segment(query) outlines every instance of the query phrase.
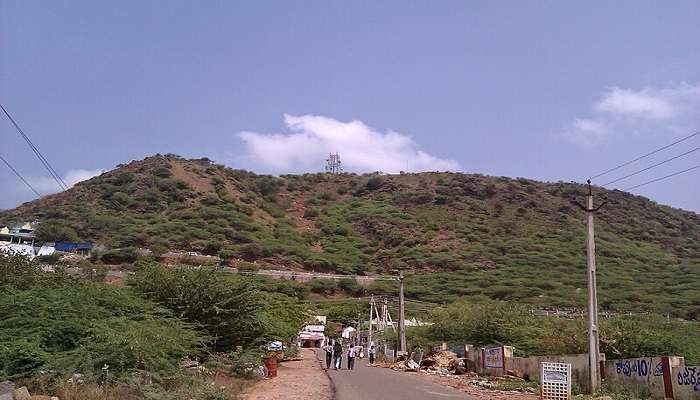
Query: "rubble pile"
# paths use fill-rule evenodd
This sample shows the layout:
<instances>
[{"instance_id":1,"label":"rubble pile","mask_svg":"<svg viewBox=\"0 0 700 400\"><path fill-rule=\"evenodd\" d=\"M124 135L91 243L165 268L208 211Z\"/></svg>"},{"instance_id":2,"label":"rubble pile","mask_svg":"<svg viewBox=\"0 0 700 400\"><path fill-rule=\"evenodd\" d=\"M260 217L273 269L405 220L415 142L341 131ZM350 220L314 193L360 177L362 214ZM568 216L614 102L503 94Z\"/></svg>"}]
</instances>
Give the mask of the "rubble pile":
<instances>
[{"instance_id":1,"label":"rubble pile","mask_svg":"<svg viewBox=\"0 0 700 400\"><path fill-rule=\"evenodd\" d=\"M407 371L416 370L419 368L413 368L416 363L412 359L405 356L399 356L394 363L390 365L390 368L397 371Z\"/></svg>"},{"instance_id":2,"label":"rubble pile","mask_svg":"<svg viewBox=\"0 0 700 400\"><path fill-rule=\"evenodd\" d=\"M450 374L461 375L466 373L466 369L462 360L454 353L450 351L439 351L441 352L434 353L428 356L421 361L420 368L430 371L438 371L442 374Z\"/></svg>"},{"instance_id":3,"label":"rubble pile","mask_svg":"<svg viewBox=\"0 0 700 400\"><path fill-rule=\"evenodd\" d=\"M473 372L468 372L466 366L464 358L460 358L452 351L440 351L424 357L412 357L401 356L395 363L386 366L398 371L417 371L430 376L430 379L470 394L481 399L498 400L533 400L536 396L537 388L520 377L506 375L501 377L489 376L480 376Z\"/></svg>"}]
</instances>

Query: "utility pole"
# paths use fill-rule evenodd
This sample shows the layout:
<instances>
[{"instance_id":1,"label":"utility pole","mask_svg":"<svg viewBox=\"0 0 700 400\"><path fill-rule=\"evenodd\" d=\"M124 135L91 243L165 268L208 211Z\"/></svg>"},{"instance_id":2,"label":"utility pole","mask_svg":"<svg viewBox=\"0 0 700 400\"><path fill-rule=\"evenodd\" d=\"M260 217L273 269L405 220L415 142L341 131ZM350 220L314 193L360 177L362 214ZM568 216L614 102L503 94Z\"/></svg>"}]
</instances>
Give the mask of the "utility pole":
<instances>
[{"instance_id":1,"label":"utility pole","mask_svg":"<svg viewBox=\"0 0 700 400\"><path fill-rule=\"evenodd\" d=\"M357 333L356 340L356 346L360 346L361 344L361 327L360 312L357 312L357 324L356 335Z\"/></svg>"},{"instance_id":2,"label":"utility pole","mask_svg":"<svg viewBox=\"0 0 700 400\"><path fill-rule=\"evenodd\" d=\"M367 343L368 349L372 344L372 320L373 316L374 298L373 294L371 295L370 304L369 320L368 335L368 339Z\"/></svg>"},{"instance_id":3,"label":"utility pole","mask_svg":"<svg viewBox=\"0 0 700 400\"><path fill-rule=\"evenodd\" d=\"M598 211L606 202L594 208L593 203L593 196L590 178L587 182L588 186L588 193L585 207L577 202L575 203L587 213L587 269L588 291L588 321L589 343L589 360L590 382L591 393L595 392L600 386L599 360L600 362L599 347L598 303L597 298L596 267L595 250L594 221L594 213Z\"/></svg>"},{"instance_id":4,"label":"utility pole","mask_svg":"<svg viewBox=\"0 0 700 400\"><path fill-rule=\"evenodd\" d=\"M398 270L400 287L399 292L399 327L398 350L399 354L405 354L406 350L405 319L404 291L404 279L403 270Z\"/></svg>"},{"instance_id":5,"label":"utility pole","mask_svg":"<svg viewBox=\"0 0 700 400\"><path fill-rule=\"evenodd\" d=\"M383 297L382 302L382 329L383 331L386 327L388 322L387 314L388 316L387 299Z\"/></svg>"}]
</instances>

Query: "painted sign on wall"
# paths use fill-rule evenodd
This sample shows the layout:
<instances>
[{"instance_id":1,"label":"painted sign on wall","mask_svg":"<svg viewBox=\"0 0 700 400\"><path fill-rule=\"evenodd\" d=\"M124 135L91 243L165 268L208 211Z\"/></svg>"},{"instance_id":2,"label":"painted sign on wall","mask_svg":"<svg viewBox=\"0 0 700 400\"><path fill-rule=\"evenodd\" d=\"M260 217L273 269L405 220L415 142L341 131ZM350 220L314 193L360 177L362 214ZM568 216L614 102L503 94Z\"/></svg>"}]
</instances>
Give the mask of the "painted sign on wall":
<instances>
[{"instance_id":1,"label":"painted sign on wall","mask_svg":"<svg viewBox=\"0 0 700 400\"><path fill-rule=\"evenodd\" d=\"M659 359L645 358L638 358L634 359L615 360L615 370L616 374L628 377L637 376L635 377L663 376L663 366L661 360Z\"/></svg>"},{"instance_id":2,"label":"painted sign on wall","mask_svg":"<svg viewBox=\"0 0 700 400\"><path fill-rule=\"evenodd\" d=\"M503 347L495 347L491 348L484 349L484 366L487 368L504 368L504 360Z\"/></svg>"},{"instance_id":3,"label":"painted sign on wall","mask_svg":"<svg viewBox=\"0 0 700 400\"><path fill-rule=\"evenodd\" d=\"M697 392L700 391L700 367L687 367L678 368L676 376L676 379L679 386L689 386L693 388L693 391Z\"/></svg>"}]
</instances>

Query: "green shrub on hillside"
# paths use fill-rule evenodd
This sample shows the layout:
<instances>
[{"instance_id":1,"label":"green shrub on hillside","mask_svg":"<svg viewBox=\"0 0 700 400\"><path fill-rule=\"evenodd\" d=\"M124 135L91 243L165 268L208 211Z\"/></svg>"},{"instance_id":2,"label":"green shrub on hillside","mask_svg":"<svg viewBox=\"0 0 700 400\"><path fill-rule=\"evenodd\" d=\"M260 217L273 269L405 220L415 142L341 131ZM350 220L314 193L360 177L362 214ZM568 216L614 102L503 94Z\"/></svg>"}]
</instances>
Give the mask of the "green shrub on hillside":
<instances>
[{"instance_id":1,"label":"green shrub on hillside","mask_svg":"<svg viewBox=\"0 0 700 400\"><path fill-rule=\"evenodd\" d=\"M207 268L190 268L184 267L168 268L155 264L143 266L129 281L129 285L147 298L159 303L173 312L176 316L194 324L212 338L212 347L218 351L231 351L238 347L246 348L258 345L268 340L276 340L285 339L290 330L300 329L301 322L285 327L294 314L288 311L284 314L270 314L270 304L294 304L284 302L281 294L277 296L274 303L268 303L269 299L249 279L219 270ZM291 298L284 296L290 302L294 302ZM279 315L284 315L282 320Z\"/></svg>"},{"instance_id":2,"label":"green shrub on hillside","mask_svg":"<svg viewBox=\"0 0 700 400\"><path fill-rule=\"evenodd\" d=\"M104 372L102 368L107 364L111 372L111 379L120 379L136 369L158 374L176 369L178 358L199 353L207 339L153 303L139 297L127 289L82 282L62 275L58 272L51 275L39 272L32 264L21 258L0 257L0 269L4 278L0 283L0 372L0 379L13 379L34 376L41 370L52 370L58 375L78 372L97 378Z\"/></svg>"},{"instance_id":3,"label":"green shrub on hillside","mask_svg":"<svg viewBox=\"0 0 700 400\"><path fill-rule=\"evenodd\" d=\"M45 220L40 223L35 232L36 237L40 241L52 242L57 241L63 241L76 242L81 239L74 229L63 221L55 220Z\"/></svg>"}]
</instances>

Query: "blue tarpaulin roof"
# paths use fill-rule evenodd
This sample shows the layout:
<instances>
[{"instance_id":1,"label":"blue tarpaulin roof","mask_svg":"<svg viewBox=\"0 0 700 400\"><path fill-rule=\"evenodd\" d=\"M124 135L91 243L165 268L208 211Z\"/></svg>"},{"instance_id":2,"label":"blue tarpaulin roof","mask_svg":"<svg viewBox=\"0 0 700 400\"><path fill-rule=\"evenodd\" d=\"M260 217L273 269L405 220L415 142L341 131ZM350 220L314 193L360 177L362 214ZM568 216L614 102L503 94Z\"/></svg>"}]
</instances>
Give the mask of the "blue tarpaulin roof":
<instances>
[{"instance_id":1,"label":"blue tarpaulin roof","mask_svg":"<svg viewBox=\"0 0 700 400\"><path fill-rule=\"evenodd\" d=\"M54 246L57 251L70 252L80 250L92 250L92 243L90 242L79 243L69 242L63 242L57 241Z\"/></svg>"}]
</instances>

